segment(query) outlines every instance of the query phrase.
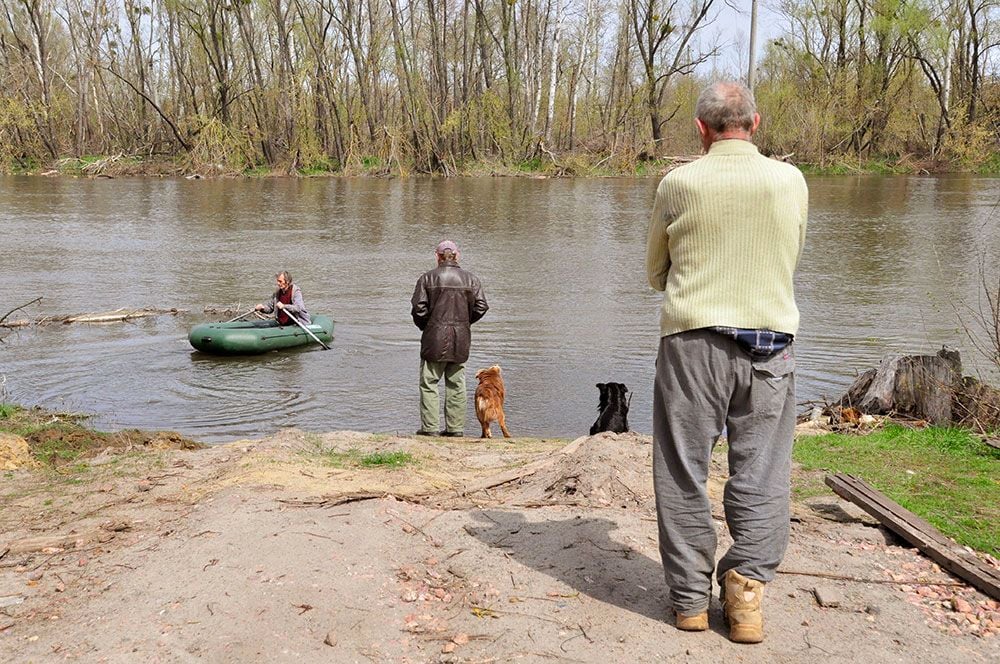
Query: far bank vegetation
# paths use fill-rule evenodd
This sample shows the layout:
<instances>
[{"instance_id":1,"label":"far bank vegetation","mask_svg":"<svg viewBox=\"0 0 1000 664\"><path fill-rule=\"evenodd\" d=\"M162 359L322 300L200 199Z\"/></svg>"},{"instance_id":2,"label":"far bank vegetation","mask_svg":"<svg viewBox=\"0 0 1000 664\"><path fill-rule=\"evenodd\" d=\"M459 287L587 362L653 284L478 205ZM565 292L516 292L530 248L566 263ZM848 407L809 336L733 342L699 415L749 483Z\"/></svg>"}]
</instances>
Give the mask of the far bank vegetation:
<instances>
[{"instance_id":1,"label":"far bank vegetation","mask_svg":"<svg viewBox=\"0 0 1000 664\"><path fill-rule=\"evenodd\" d=\"M664 166L663 158L698 152L691 121L696 94L705 81L744 68L746 45L720 42L717 18L723 1L592 0L4 0L0 26L0 170L81 173L197 172L202 174L327 173L366 174L543 172L561 174L654 172ZM997 76L1000 5L995 0L781 0L776 8L783 27L758 64L756 92L765 121L759 139L763 150L825 171L959 169L1000 172L1000 87Z\"/></svg>"}]
</instances>

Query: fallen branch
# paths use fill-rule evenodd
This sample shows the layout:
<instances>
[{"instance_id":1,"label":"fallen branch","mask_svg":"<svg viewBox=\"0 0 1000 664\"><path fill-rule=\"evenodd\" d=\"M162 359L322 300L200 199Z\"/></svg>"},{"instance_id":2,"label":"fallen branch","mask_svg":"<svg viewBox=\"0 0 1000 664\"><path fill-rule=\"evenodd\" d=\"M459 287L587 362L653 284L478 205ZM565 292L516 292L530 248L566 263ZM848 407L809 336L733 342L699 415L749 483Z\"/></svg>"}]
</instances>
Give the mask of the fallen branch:
<instances>
[{"instance_id":1,"label":"fallen branch","mask_svg":"<svg viewBox=\"0 0 1000 664\"><path fill-rule=\"evenodd\" d=\"M929 586L965 587L969 584L953 581L934 581L922 579L908 580L873 579L848 576L829 573L778 569L776 573L788 575L808 576L827 579L848 581L859 583L898 585Z\"/></svg>"},{"instance_id":2,"label":"fallen branch","mask_svg":"<svg viewBox=\"0 0 1000 664\"><path fill-rule=\"evenodd\" d=\"M74 323L100 323L123 322L141 318L163 315L175 315L188 312L184 309L172 308L166 309L154 308L127 309L124 308L108 312L86 313L41 316L34 319L24 319L9 321L0 320L0 327L11 328L16 328L32 326L38 326L53 323L69 324Z\"/></svg>"},{"instance_id":3,"label":"fallen branch","mask_svg":"<svg viewBox=\"0 0 1000 664\"><path fill-rule=\"evenodd\" d=\"M278 499L279 502L295 507L329 507L341 505L349 503L383 498L389 495L385 492L354 492L333 496L326 496L312 500L294 500ZM406 501L406 497L395 496L399 499Z\"/></svg>"},{"instance_id":4,"label":"fallen branch","mask_svg":"<svg viewBox=\"0 0 1000 664\"><path fill-rule=\"evenodd\" d=\"M5 314L0 318L0 325L2 325L11 314L26 307L36 303L41 302L42 298L41 295L33 300L12 309Z\"/></svg>"}]
</instances>

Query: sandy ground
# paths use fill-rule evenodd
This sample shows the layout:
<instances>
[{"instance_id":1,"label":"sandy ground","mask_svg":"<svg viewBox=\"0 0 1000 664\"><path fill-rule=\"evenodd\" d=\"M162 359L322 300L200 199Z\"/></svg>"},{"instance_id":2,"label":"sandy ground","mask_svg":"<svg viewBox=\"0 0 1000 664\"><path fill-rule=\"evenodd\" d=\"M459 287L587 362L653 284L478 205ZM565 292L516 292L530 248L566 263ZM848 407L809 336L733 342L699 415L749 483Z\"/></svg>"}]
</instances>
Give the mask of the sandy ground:
<instances>
[{"instance_id":1,"label":"sandy ground","mask_svg":"<svg viewBox=\"0 0 1000 664\"><path fill-rule=\"evenodd\" d=\"M777 579L765 588L765 643L749 647L728 642L717 602L713 602L709 632L685 634L673 628L658 556L650 470L651 442L647 436L606 434L574 441L491 441L411 438L343 432L318 435L289 430L260 441L243 441L207 449L103 454L71 472L23 471L0 473L0 661L173 662L618 662L688 661L693 662L974 662L999 661L1000 606L941 571L916 551L900 545L853 506L829 493L795 505L790 549ZM415 461L397 469L359 467L361 453L407 451ZM725 476L718 463L710 487L717 499ZM814 592L818 587L836 606L820 607ZM725 523L719 518L720 555L727 543Z\"/></svg>"}]
</instances>

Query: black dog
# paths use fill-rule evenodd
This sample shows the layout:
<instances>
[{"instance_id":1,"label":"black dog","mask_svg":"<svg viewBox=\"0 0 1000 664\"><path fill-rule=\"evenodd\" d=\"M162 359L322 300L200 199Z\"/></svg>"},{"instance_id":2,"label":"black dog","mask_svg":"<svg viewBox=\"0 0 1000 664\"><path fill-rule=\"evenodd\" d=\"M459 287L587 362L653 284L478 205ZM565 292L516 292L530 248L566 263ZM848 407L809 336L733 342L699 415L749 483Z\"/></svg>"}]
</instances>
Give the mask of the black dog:
<instances>
[{"instance_id":1,"label":"black dog","mask_svg":"<svg viewBox=\"0 0 1000 664\"><path fill-rule=\"evenodd\" d=\"M601 432L610 431L616 433L623 433L629 430L627 419L631 397L625 384L612 382L595 384L600 391L599 410L599 416L590 429L590 436Z\"/></svg>"}]
</instances>

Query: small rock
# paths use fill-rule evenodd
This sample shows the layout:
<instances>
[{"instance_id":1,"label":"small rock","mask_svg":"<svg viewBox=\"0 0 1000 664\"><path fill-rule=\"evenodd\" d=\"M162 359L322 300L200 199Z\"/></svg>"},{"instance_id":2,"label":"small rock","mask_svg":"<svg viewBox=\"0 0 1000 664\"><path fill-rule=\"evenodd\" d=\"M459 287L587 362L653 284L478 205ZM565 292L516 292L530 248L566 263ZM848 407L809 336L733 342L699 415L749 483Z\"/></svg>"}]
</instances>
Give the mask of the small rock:
<instances>
[{"instance_id":1,"label":"small rock","mask_svg":"<svg viewBox=\"0 0 1000 664\"><path fill-rule=\"evenodd\" d=\"M41 570L36 570L27 573L26 578L31 581L37 581L43 578L44 574Z\"/></svg>"},{"instance_id":2,"label":"small rock","mask_svg":"<svg viewBox=\"0 0 1000 664\"><path fill-rule=\"evenodd\" d=\"M411 526L408 524L403 524L402 528L403 532L410 534L416 532L415 528Z\"/></svg>"},{"instance_id":3,"label":"small rock","mask_svg":"<svg viewBox=\"0 0 1000 664\"><path fill-rule=\"evenodd\" d=\"M417 601L419 595L416 591L412 590L406 590L401 596L401 600L404 602L411 603Z\"/></svg>"},{"instance_id":4,"label":"small rock","mask_svg":"<svg viewBox=\"0 0 1000 664\"><path fill-rule=\"evenodd\" d=\"M152 484L148 481L145 480L138 482L136 487L138 491L143 492L149 492L152 488Z\"/></svg>"},{"instance_id":5,"label":"small rock","mask_svg":"<svg viewBox=\"0 0 1000 664\"><path fill-rule=\"evenodd\" d=\"M110 520L101 524L102 529L112 532L120 532L131 529L128 521L119 520Z\"/></svg>"},{"instance_id":6,"label":"small rock","mask_svg":"<svg viewBox=\"0 0 1000 664\"><path fill-rule=\"evenodd\" d=\"M470 638L467 634L463 633L458 633L452 640L455 644L460 645L464 645L469 642Z\"/></svg>"},{"instance_id":7,"label":"small rock","mask_svg":"<svg viewBox=\"0 0 1000 664\"><path fill-rule=\"evenodd\" d=\"M951 602L952 609L957 612L962 613L970 614L974 613L974 610L970 603L957 595L952 597Z\"/></svg>"},{"instance_id":8,"label":"small rock","mask_svg":"<svg viewBox=\"0 0 1000 664\"><path fill-rule=\"evenodd\" d=\"M841 606L843 599L842 595L837 591L830 587L816 586L813 591L818 604L823 607L830 608L835 608Z\"/></svg>"},{"instance_id":9,"label":"small rock","mask_svg":"<svg viewBox=\"0 0 1000 664\"><path fill-rule=\"evenodd\" d=\"M78 566L82 567L87 565L89 561L85 558L80 558L78 561Z\"/></svg>"},{"instance_id":10,"label":"small rock","mask_svg":"<svg viewBox=\"0 0 1000 664\"><path fill-rule=\"evenodd\" d=\"M456 649L456 644L452 642L448 642L442 647L441 652L444 653L453 653Z\"/></svg>"},{"instance_id":11,"label":"small rock","mask_svg":"<svg viewBox=\"0 0 1000 664\"><path fill-rule=\"evenodd\" d=\"M0 597L0 608L18 605L24 602L24 597L15 595L10 596L6 596Z\"/></svg>"},{"instance_id":12,"label":"small rock","mask_svg":"<svg viewBox=\"0 0 1000 664\"><path fill-rule=\"evenodd\" d=\"M337 643L337 637L334 631L329 631L324 639L323 643L328 646L334 647Z\"/></svg>"},{"instance_id":13,"label":"small rock","mask_svg":"<svg viewBox=\"0 0 1000 664\"><path fill-rule=\"evenodd\" d=\"M865 608L865 612L873 616L878 616L881 612L881 608L874 604L868 604Z\"/></svg>"}]
</instances>

